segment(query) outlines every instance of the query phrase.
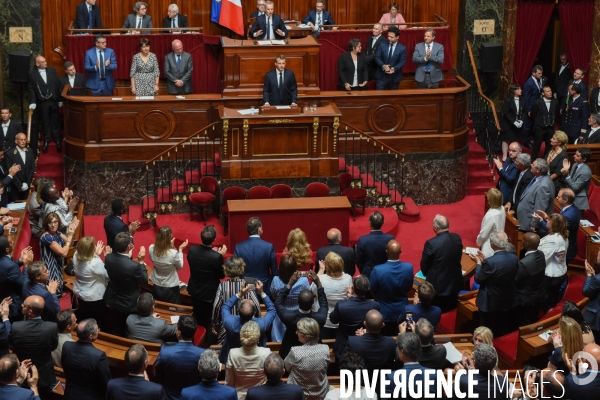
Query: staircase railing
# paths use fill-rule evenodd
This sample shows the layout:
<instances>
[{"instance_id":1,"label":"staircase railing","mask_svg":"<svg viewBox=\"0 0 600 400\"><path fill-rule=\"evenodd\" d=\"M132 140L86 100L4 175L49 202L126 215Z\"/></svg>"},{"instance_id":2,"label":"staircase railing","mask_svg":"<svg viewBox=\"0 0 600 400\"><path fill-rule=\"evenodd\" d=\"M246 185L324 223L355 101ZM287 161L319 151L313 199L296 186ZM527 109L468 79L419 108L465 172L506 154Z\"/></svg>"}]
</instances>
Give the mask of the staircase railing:
<instances>
[{"instance_id":1,"label":"staircase railing","mask_svg":"<svg viewBox=\"0 0 600 400\"><path fill-rule=\"evenodd\" d=\"M404 192L404 163L405 155L348 123L340 121L341 125L338 137L338 154L345 162L345 170L352 174L353 179L352 186L366 189L372 200L370 205L382 207L389 206L400 212L404 209L404 203L402 199Z\"/></svg>"},{"instance_id":2,"label":"staircase railing","mask_svg":"<svg viewBox=\"0 0 600 400\"><path fill-rule=\"evenodd\" d=\"M159 212L163 213L182 212L184 207L187 207L187 201L189 194L199 191L201 177L207 175L220 179L220 171L221 131L214 128L221 122L217 121L206 126L174 145L163 151L145 163L146 171L146 194L143 200L142 207L144 215L148 220L153 220Z\"/></svg>"}]
</instances>

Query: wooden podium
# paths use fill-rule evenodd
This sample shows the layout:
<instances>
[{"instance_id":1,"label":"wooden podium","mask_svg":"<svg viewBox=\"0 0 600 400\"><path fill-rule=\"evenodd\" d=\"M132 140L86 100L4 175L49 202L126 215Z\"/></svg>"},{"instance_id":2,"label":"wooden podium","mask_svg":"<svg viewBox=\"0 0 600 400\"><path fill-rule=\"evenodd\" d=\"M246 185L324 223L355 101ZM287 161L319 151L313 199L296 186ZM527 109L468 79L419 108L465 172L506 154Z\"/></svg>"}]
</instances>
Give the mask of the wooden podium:
<instances>
[{"instance_id":1,"label":"wooden podium","mask_svg":"<svg viewBox=\"0 0 600 400\"><path fill-rule=\"evenodd\" d=\"M274 60L276 56L282 54L286 56L287 63L286 68L294 72L297 83L299 95L316 95L320 94L319 81L319 53L320 45L312 35L300 39L288 40L286 45L261 45L256 41L247 39L243 40L236 40L224 37L221 38L224 60L223 85L223 96L262 96L265 75L270 70L275 69Z\"/></svg>"},{"instance_id":2,"label":"wooden podium","mask_svg":"<svg viewBox=\"0 0 600 400\"><path fill-rule=\"evenodd\" d=\"M341 113L334 103L325 106L319 107L314 112L304 111L296 107L284 110L271 107L262 114L242 115L238 110L222 106L218 107L223 130L221 175L223 179L295 178L314 178L326 176L338 176L338 130Z\"/></svg>"}]
</instances>

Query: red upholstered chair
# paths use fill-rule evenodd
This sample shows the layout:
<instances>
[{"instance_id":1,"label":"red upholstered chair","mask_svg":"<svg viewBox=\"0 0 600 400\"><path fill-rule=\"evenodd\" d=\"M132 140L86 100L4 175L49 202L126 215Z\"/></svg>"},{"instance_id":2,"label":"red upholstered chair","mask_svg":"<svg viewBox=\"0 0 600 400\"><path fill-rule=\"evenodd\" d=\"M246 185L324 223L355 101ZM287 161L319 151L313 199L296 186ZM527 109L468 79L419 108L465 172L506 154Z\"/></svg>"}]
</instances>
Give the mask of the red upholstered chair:
<instances>
[{"instance_id":1,"label":"red upholstered chair","mask_svg":"<svg viewBox=\"0 0 600 400\"><path fill-rule=\"evenodd\" d=\"M292 196L292 191L291 187L285 184L275 184L271 189L271 198L291 198Z\"/></svg>"},{"instance_id":2,"label":"red upholstered chair","mask_svg":"<svg viewBox=\"0 0 600 400\"><path fill-rule=\"evenodd\" d=\"M271 189L265 186L257 186L250 188L248 191L248 198L251 199L267 199L271 198Z\"/></svg>"},{"instance_id":3,"label":"red upholstered chair","mask_svg":"<svg viewBox=\"0 0 600 400\"><path fill-rule=\"evenodd\" d=\"M202 344L206 345L205 340L206 333L206 329L198 324L196 331L193 338L193 344L197 347L203 347Z\"/></svg>"},{"instance_id":4,"label":"red upholstered chair","mask_svg":"<svg viewBox=\"0 0 600 400\"><path fill-rule=\"evenodd\" d=\"M215 201L217 192L219 188L217 180L213 177L209 176L204 176L200 182L201 192L191 194L189 197L190 203L190 219L193 220L193 207L196 206L202 210L202 214L204 225L206 225L206 209Z\"/></svg>"},{"instance_id":5,"label":"red upholstered chair","mask_svg":"<svg viewBox=\"0 0 600 400\"><path fill-rule=\"evenodd\" d=\"M351 187L352 179L352 175L346 172L339 175L339 183L340 191L342 196L346 196L352 205L351 210L352 215L354 220L356 220L355 213L355 206L358 204L362 205L362 215L365 215L365 207L367 192L365 189Z\"/></svg>"},{"instance_id":6,"label":"red upholstered chair","mask_svg":"<svg viewBox=\"0 0 600 400\"><path fill-rule=\"evenodd\" d=\"M227 235L228 231L228 203L227 205L228 200L242 200L246 199L246 191L244 188L237 186L227 187L223 192L223 200L225 205L221 208L221 213L223 217L224 227L224 235Z\"/></svg>"},{"instance_id":7,"label":"red upholstered chair","mask_svg":"<svg viewBox=\"0 0 600 400\"><path fill-rule=\"evenodd\" d=\"M318 182L314 182L309 184L306 188L306 197L328 197L329 195L329 188L326 184Z\"/></svg>"}]
</instances>

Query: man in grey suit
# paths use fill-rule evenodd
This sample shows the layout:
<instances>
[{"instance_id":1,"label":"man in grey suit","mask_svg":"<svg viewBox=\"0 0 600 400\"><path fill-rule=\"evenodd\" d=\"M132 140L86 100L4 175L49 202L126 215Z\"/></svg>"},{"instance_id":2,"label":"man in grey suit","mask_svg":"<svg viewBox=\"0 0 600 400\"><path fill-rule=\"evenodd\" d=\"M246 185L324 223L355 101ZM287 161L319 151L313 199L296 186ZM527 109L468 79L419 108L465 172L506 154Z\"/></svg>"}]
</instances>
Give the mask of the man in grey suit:
<instances>
[{"instance_id":1,"label":"man in grey suit","mask_svg":"<svg viewBox=\"0 0 600 400\"><path fill-rule=\"evenodd\" d=\"M172 49L173 51L165 56L164 68L164 72L167 78L167 90L169 94L175 95L192 93L193 88L191 79L192 75L193 67L191 55L188 53L183 51L183 43L179 40L174 40L172 43Z\"/></svg>"},{"instance_id":2,"label":"man in grey suit","mask_svg":"<svg viewBox=\"0 0 600 400\"><path fill-rule=\"evenodd\" d=\"M439 88L439 82L443 80L442 65L444 61L444 48L441 44L434 42L436 33L435 29L426 29L424 36L424 42L418 43L415 47L413 55L413 61L417 66L415 74L415 79L418 83L418 88Z\"/></svg>"},{"instance_id":3,"label":"man in grey suit","mask_svg":"<svg viewBox=\"0 0 600 400\"><path fill-rule=\"evenodd\" d=\"M553 201L555 190L554 185L552 180L548 174L549 166L545 159L538 158L533 163L531 169L534 177L521 195L517 212L517 216L520 226L520 230L525 231L532 231L532 227L537 227L538 222L531 216L538 210L544 211L548 214L552 214L554 207Z\"/></svg>"},{"instance_id":4,"label":"man in grey suit","mask_svg":"<svg viewBox=\"0 0 600 400\"><path fill-rule=\"evenodd\" d=\"M137 304L138 314L131 314L127 319L126 324L128 337L135 340L159 343L164 345L166 341L176 342L176 327L159 318L159 314L154 312L154 300L152 294L148 293L143 293L138 297Z\"/></svg>"},{"instance_id":5,"label":"man in grey suit","mask_svg":"<svg viewBox=\"0 0 600 400\"><path fill-rule=\"evenodd\" d=\"M563 161L563 167L561 170L561 174L565 176L564 185L572 189L576 196L575 198L574 205L581 211L585 210L589 208L588 197L588 191L592 176L591 170L587 164L591 157L592 153L589 148L582 147L577 150L574 156L574 164L571 168L571 164L566 157Z\"/></svg>"},{"instance_id":6,"label":"man in grey suit","mask_svg":"<svg viewBox=\"0 0 600 400\"><path fill-rule=\"evenodd\" d=\"M146 2L136 2L133 9L134 13L129 14L123 23L122 28L153 28L152 18L146 14L148 6ZM133 33L151 34L153 31L134 31Z\"/></svg>"}]
</instances>

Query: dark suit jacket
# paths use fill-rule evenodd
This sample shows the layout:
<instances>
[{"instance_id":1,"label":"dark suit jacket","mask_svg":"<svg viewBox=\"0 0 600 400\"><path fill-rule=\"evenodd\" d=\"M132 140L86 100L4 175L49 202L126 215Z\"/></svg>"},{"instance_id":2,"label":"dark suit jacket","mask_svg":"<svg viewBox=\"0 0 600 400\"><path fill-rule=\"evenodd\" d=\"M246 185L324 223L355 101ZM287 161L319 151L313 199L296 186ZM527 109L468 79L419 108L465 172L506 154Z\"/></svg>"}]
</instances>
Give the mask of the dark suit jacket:
<instances>
[{"instance_id":1,"label":"dark suit jacket","mask_svg":"<svg viewBox=\"0 0 600 400\"><path fill-rule=\"evenodd\" d=\"M437 369L442 369L445 363L447 352L445 347L440 345L439 346L433 345L428 346L423 346L421 355L418 359L418 361L423 367Z\"/></svg>"},{"instance_id":2,"label":"dark suit jacket","mask_svg":"<svg viewBox=\"0 0 600 400\"><path fill-rule=\"evenodd\" d=\"M518 170L514 161L510 157L506 157L508 158L504 161L502 169L498 170L499 178L497 185L502 194L504 199L508 198L516 182L517 174L521 172Z\"/></svg>"},{"instance_id":3,"label":"dark suit jacket","mask_svg":"<svg viewBox=\"0 0 600 400\"><path fill-rule=\"evenodd\" d=\"M16 147L5 153L6 161L6 165L20 164L21 170L15 174L12 180L12 190L18 191L22 186L23 182L29 186L31 185L36 169L35 156L32 150L28 148L25 148L26 158L26 162L24 162L19 152Z\"/></svg>"},{"instance_id":4,"label":"dark suit jacket","mask_svg":"<svg viewBox=\"0 0 600 400\"><path fill-rule=\"evenodd\" d=\"M593 330L600 331L600 274L586 277L582 291L584 296L591 298L583 314L586 321Z\"/></svg>"},{"instance_id":5,"label":"dark suit jacket","mask_svg":"<svg viewBox=\"0 0 600 400\"><path fill-rule=\"evenodd\" d=\"M459 381L459 385L461 392L468 393L468 391L472 386L474 394L478 395L478 399L482 400L487 399L506 399L510 398L509 392L508 383L504 382L505 378L500 376L496 377L498 384L494 378L493 372L491 372L488 379L488 374L482 372L477 374L473 374L473 380L478 382L473 385L469 385L469 379L467 375L460 376ZM493 384L496 386L494 390Z\"/></svg>"},{"instance_id":6,"label":"dark suit jacket","mask_svg":"<svg viewBox=\"0 0 600 400\"><path fill-rule=\"evenodd\" d=\"M356 245L356 263L360 272L364 275L370 278L371 271L374 266L385 263L387 260L386 246L389 241L394 239L393 235L383 233L382 231L372 231L368 234L360 237Z\"/></svg>"},{"instance_id":7,"label":"dark suit jacket","mask_svg":"<svg viewBox=\"0 0 600 400\"><path fill-rule=\"evenodd\" d=\"M223 256L208 246L200 245L189 247L187 258L190 268L190 278L188 284L188 292L194 301L213 302L221 279L225 277L223 269Z\"/></svg>"},{"instance_id":8,"label":"dark suit jacket","mask_svg":"<svg viewBox=\"0 0 600 400\"><path fill-rule=\"evenodd\" d=\"M143 376L132 376L130 375L122 378L111 379L107 386L106 400L142 399L155 400L166 400L167 397L162 386L156 383L145 380Z\"/></svg>"},{"instance_id":9,"label":"dark suit jacket","mask_svg":"<svg viewBox=\"0 0 600 400\"><path fill-rule=\"evenodd\" d=\"M476 304L480 311L485 312L505 311L511 309L514 303L515 283L515 279L518 268L518 261L516 255L503 251L496 251L494 255L483 260L482 265L477 265L475 273L475 281L481 285L476 300Z\"/></svg>"},{"instance_id":10,"label":"dark suit jacket","mask_svg":"<svg viewBox=\"0 0 600 400\"><path fill-rule=\"evenodd\" d=\"M137 312L137 300L140 294L140 284L147 284L148 279L146 266L133 260L126 255L113 252L108 254L105 258L105 268L109 277L109 282L104 295L104 300L109 307L121 313L133 313Z\"/></svg>"},{"instance_id":11,"label":"dark suit jacket","mask_svg":"<svg viewBox=\"0 0 600 400\"><path fill-rule=\"evenodd\" d=\"M340 325L336 331L336 340L333 349L337 358L347 351L348 338L355 335L356 330L362 326L367 312L373 309L380 310L380 304L376 301L372 301L365 298L351 297L349 299L340 301L335 305L334 309L329 316L331 322Z\"/></svg>"},{"instance_id":12,"label":"dark suit jacket","mask_svg":"<svg viewBox=\"0 0 600 400\"><path fill-rule=\"evenodd\" d=\"M203 400L207 399L216 400L236 400L238 399L236 390L232 387L221 385L218 381L203 381L196 385L185 388L182 391L182 399L187 400Z\"/></svg>"},{"instance_id":13,"label":"dark suit jacket","mask_svg":"<svg viewBox=\"0 0 600 400\"><path fill-rule=\"evenodd\" d=\"M338 254L343 260L344 264L344 272L351 276L354 276L356 270L355 263L355 256L353 248L343 246L340 244L330 244L332 245L325 246L318 249L316 254L317 258L317 265L320 260L324 260L328 253L331 252Z\"/></svg>"},{"instance_id":14,"label":"dark suit jacket","mask_svg":"<svg viewBox=\"0 0 600 400\"><path fill-rule=\"evenodd\" d=\"M31 359L33 364L37 367L39 377L38 388L42 389L46 389L54 385L56 379L51 352L57 348L58 344L58 335L56 323L52 322L44 321L40 319L31 319L24 321L17 321L12 326L12 330L9 337L9 343L12 343L13 352L18 356L19 360Z\"/></svg>"},{"instance_id":15,"label":"dark suit jacket","mask_svg":"<svg viewBox=\"0 0 600 400\"><path fill-rule=\"evenodd\" d=\"M398 325L406 320L406 313L412 313L415 324L419 319L424 318L428 320L432 324L435 329L440 321L442 313L441 309L439 307L430 305L431 306L425 306L421 303L416 304L407 304L404 309L404 311L400 313L397 323Z\"/></svg>"},{"instance_id":16,"label":"dark suit jacket","mask_svg":"<svg viewBox=\"0 0 600 400\"><path fill-rule=\"evenodd\" d=\"M266 29L266 17L263 13L263 15L257 17L250 31L250 37L257 40L262 40L266 39L267 34ZM287 35L287 29L280 16L274 13L271 18L272 24L272 29L275 37L269 38L272 40L285 38ZM262 34L255 37L254 34L261 29L263 32ZM284 33L283 37L276 32L279 29Z\"/></svg>"},{"instance_id":17,"label":"dark suit jacket","mask_svg":"<svg viewBox=\"0 0 600 400\"><path fill-rule=\"evenodd\" d=\"M173 95L182 94L187 94L192 93L193 89L192 77L193 67L191 54L182 51L180 69L177 68L176 54L174 52L170 52L165 56L164 67L164 73L167 78L167 89L168 93ZM175 85L175 80L181 80L184 86L180 87Z\"/></svg>"},{"instance_id":18,"label":"dark suit jacket","mask_svg":"<svg viewBox=\"0 0 600 400\"><path fill-rule=\"evenodd\" d=\"M541 79L541 86L537 86L539 81L535 80L531 75L526 81L523 87L523 94L522 98L525 103L524 108L524 112L527 113L532 109L533 105L536 100L540 99L541 95L541 88L546 85L547 81L543 76Z\"/></svg>"},{"instance_id":19,"label":"dark suit jacket","mask_svg":"<svg viewBox=\"0 0 600 400\"><path fill-rule=\"evenodd\" d=\"M595 130L592 134L592 129L590 126L587 130L586 134L584 135L584 139L578 142L578 144L595 144L600 143L600 128Z\"/></svg>"},{"instance_id":20,"label":"dark suit jacket","mask_svg":"<svg viewBox=\"0 0 600 400\"><path fill-rule=\"evenodd\" d=\"M107 240L107 245L114 249L114 242L115 238L119 233L124 232L129 232L129 228L123 221L120 217L112 214L110 214L105 217L104 222L104 228Z\"/></svg>"},{"instance_id":21,"label":"dark suit jacket","mask_svg":"<svg viewBox=\"0 0 600 400\"><path fill-rule=\"evenodd\" d=\"M28 276L21 272L20 266L9 254L4 256L0 257L0 298L3 299L10 296L12 299L12 303L10 306L10 316L15 316L21 313L21 305L23 301L22 295L22 291L24 283L29 281Z\"/></svg>"},{"instance_id":22,"label":"dark suit jacket","mask_svg":"<svg viewBox=\"0 0 600 400\"><path fill-rule=\"evenodd\" d=\"M589 99L590 110L592 113L596 113L600 112L600 106L598 106L598 101L600 89L598 87L594 87L592 91L591 95Z\"/></svg>"},{"instance_id":23,"label":"dark suit jacket","mask_svg":"<svg viewBox=\"0 0 600 400\"><path fill-rule=\"evenodd\" d=\"M68 94L74 96L85 96L88 94L86 88L87 80L84 74L76 72L74 84L74 87L83 89L74 89L72 88L68 90ZM68 75L65 75L60 78L60 89L61 93L66 85L70 85Z\"/></svg>"},{"instance_id":24,"label":"dark suit jacket","mask_svg":"<svg viewBox=\"0 0 600 400\"><path fill-rule=\"evenodd\" d=\"M329 25L334 25L335 23L331 16L330 12L323 10L322 13L321 24L322 26ZM317 18L317 14L316 10L311 10L308 14L308 15L301 20L302 24L307 24L310 22L314 24L316 24Z\"/></svg>"},{"instance_id":25,"label":"dark suit jacket","mask_svg":"<svg viewBox=\"0 0 600 400\"><path fill-rule=\"evenodd\" d=\"M35 295L43 298L45 303L44 309L40 317L45 321L57 322L57 314L60 310L60 306L58 298L56 294L51 294L44 285L33 283L28 279L23 283L22 292L22 299L26 299L27 297Z\"/></svg>"},{"instance_id":26,"label":"dark suit jacket","mask_svg":"<svg viewBox=\"0 0 600 400\"><path fill-rule=\"evenodd\" d=\"M30 104L36 104L39 102L48 101L44 98L51 94L51 99L58 102L61 98L60 91L60 85L59 78L56 71L53 67L46 67L46 81L45 83L37 68L32 69L29 73L29 81L28 85L30 96Z\"/></svg>"},{"instance_id":27,"label":"dark suit jacket","mask_svg":"<svg viewBox=\"0 0 600 400\"><path fill-rule=\"evenodd\" d=\"M462 267L461 263L462 257L462 242L461 238L458 234L449 232L441 232L426 242L424 246L420 267L422 272L426 277L427 282L431 283L434 287L437 296L448 296L452 297L457 296L463 286Z\"/></svg>"},{"instance_id":28,"label":"dark suit jacket","mask_svg":"<svg viewBox=\"0 0 600 400\"><path fill-rule=\"evenodd\" d=\"M39 400L40 398L39 396L35 396L33 392L29 389L22 388L12 385L6 385L0 384L0 398L4 399L17 400Z\"/></svg>"},{"instance_id":29,"label":"dark suit jacket","mask_svg":"<svg viewBox=\"0 0 600 400\"><path fill-rule=\"evenodd\" d=\"M369 72L369 80L375 79L375 74L378 67L375 62L375 56L379 47L382 42L386 40L382 34L375 40L375 44L373 46L374 37L370 36L367 40L366 45L364 48L364 53L366 57L367 65Z\"/></svg>"},{"instance_id":30,"label":"dark suit jacket","mask_svg":"<svg viewBox=\"0 0 600 400\"><path fill-rule=\"evenodd\" d=\"M392 369L396 353L396 345L395 340L391 337L378 334L366 333L362 336L352 336L348 337L348 344L347 351L360 355L364 360L369 371L376 369Z\"/></svg>"},{"instance_id":31,"label":"dark suit jacket","mask_svg":"<svg viewBox=\"0 0 600 400\"><path fill-rule=\"evenodd\" d=\"M398 377L398 381L407 387L406 397L397 397L402 398L409 400L415 399L421 399L421 397L411 397L408 388L409 382L408 380L411 375L411 371L420 370L421 374L414 374L413 390L418 393L417 386L419 381L421 386L423 395L427 389L429 393L436 393L436 386L435 371L429 368L426 368L417 362L413 364L408 364L399 370L392 371L392 373L386 376L390 383L386 386L385 393L393 394L395 387L395 380L394 375L401 370L406 370L406 377L404 381L401 374ZM431 382L428 390L425 385L425 375L427 371L431 371L428 375ZM399 393L402 393L401 389Z\"/></svg>"},{"instance_id":32,"label":"dark suit jacket","mask_svg":"<svg viewBox=\"0 0 600 400\"><path fill-rule=\"evenodd\" d=\"M557 95L557 98L563 98L563 100L566 95L568 90L568 83L572 78L573 75L568 64L567 65L561 74L559 74L561 66L560 62L556 68L556 73L555 78L554 91Z\"/></svg>"},{"instance_id":33,"label":"dark suit jacket","mask_svg":"<svg viewBox=\"0 0 600 400\"><path fill-rule=\"evenodd\" d=\"M592 373L595 377L591 382L584 385L577 384L573 374L566 374L565 379L565 392L566 390L565 398L581 400L593 400L597 399L600 388L600 373L597 371L590 371L583 375L577 376L577 380L588 378Z\"/></svg>"},{"instance_id":34,"label":"dark suit jacket","mask_svg":"<svg viewBox=\"0 0 600 400\"><path fill-rule=\"evenodd\" d=\"M199 383L202 380L197 371L198 361L205 349L195 346L190 342L180 342L175 345L162 347L155 365L155 377L157 382L163 385L168 398L172 400L181 399L181 390L185 387L191 386Z\"/></svg>"},{"instance_id":35,"label":"dark suit jacket","mask_svg":"<svg viewBox=\"0 0 600 400\"><path fill-rule=\"evenodd\" d=\"M74 22L73 29L89 29L89 14L88 7L87 3L84 1L77 5L76 12L76 18ZM92 13L92 28L102 29L101 16L98 5L93 5L91 13Z\"/></svg>"},{"instance_id":36,"label":"dark suit jacket","mask_svg":"<svg viewBox=\"0 0 600 400\"><path fill-rule=\"evenodd\" d=\"M369 79L366 58L362 53L357 53L357 65L355 66L350 52L343 52L338 60L338 67L339 83L342 89L344 89L344 84L349 83L352 87L353 85L355 70L357 73L357 80L358 84L362 84L364 82L368 82Z\"/></svg>"},{"instance_id":37,"label":"dark suit jacket","mask_svg":"<svg viewBox=\"0 0 600 400\"><path fill-rule=\"evenodd\" d=\"M589 104L582 94L576 99L570 98L568 105L563 112L563 123L562 128L569 137L575 137L584 136L587 134L589 114Z\"/></svg>"},{"instance_id":38,"label":"dark suit jacket","mask_svg":"<svg viewBox=\"0 0 600 400\"><path fill-rule=\"evenodd\" d=\"M6 136L4 136L4 130L0 126L0 149L4 149L5 151L15 146L15 141L17 133L24 133L26 132L22 125L19 121L11 119L8 127Z\"/></svg>"},{"instance_id":39,"label":"dark suit jacket","mask_svg":"<svg viewBox=\"0 0 600 400\"><path fill-rule=\"evenodd\" d=\"M502 107L502 117L500 120L501 128L502 132L506 132L519 129L514 126L514 122L518 120L522 120L524 112L524 101L522 97L520 98L519 103L519 109L517 110L516 104L513 97L507 97L504 101Z\"/></svg>"},{"instance_id":40,"label":"dark suit jacket","mask_svg":"<svg viewBox=\"0 0 600 400\"><path fill-rule=\"evenodd\" d=\"M577 236L579 228L579 224L581 219L581 214L579 209L576 205L571 205L570 207L561 210L559 213L566 217L567 223L567 229L569 230L568 245L567 253L566 258L567 262L573 259L577 255L578 249ZM541 230L547 231L546 222L542 220L540 223Z\"/></svg>"},{"instance_id":41,"label":"dark suit jacket","mask_svg":"<svg viewBox=\"0 0 600 400\"><path fill-rule=\"evenodd\" d=\"M283 73L283 88L278 87L278 78L279 71L275 69L266 73L263 89L263 101L272 105L290 105L297 102L297 84L293 70L285 69Z\"/></svg>"},{"instance_id":42,"label":"dark suit jacket","mask_svg":"<svg viewBox=\"0 0 600 400\"><path fill-rule=\"evenodd\" d=\"M291 400L305 400L305 396L303 390L299 385L289 384L281 380L275 383L267 382L263 385L249 388L247 392L246 400L282 399Z\"/></svg>"},{"instance_id":43,"label":"dark suit jacket","mask_svg":"<svg viewBox=\"0 0 600 400\"><path fill-rule=\"evenodd\" d=\"M581 97L585 100L587 101L588 99L588 88L584 81L582 80L581 79L579 83L581 90ZM572 78L568 81L567 88L567 90L565 94L568 94L568 87L575 82L574 81Z\"/></svg>"},{"instance_id":44,"label":"dark suit jacket","mask_svg":"<svg viewBox=\"0 0 600 400\"><path fill-rule=\"evenodd\" d=\"M248 239L237 244L234 252L234 256L242 258L246 265L244 276L259 279L264 285L263 289L265 293L270 293L270 286L273 277L278 275L277 263L273 244L265 241L258 237L249 237Z\"/></svg>"},{"instance_id":45,"label":"dark suit jacket","mask_svg":"<svg viewBox=\"0 0 600 400\"><path fill-rule=\"evenodd\" d=\"M178 28L182 28L189 27L187 16L179 13L177 15L177 20ZM171 18L167 16L167 17L163 18L162 23L162 27L165 28L171 28ZM174 30L178 31L181 29L175 29ZM182 32L187 32L184 30L182 30Z\"/></svg>"},{"instance_id":46,"label":"dark suit jacket","mask_svg":"<svg viewBox=\"0 0 600 400\"><path fill-rule=\"evenodd\" d=\"M544 254L541 250L536 250L525 255L518 263L518 268L515 280L516 285L515 296L515 305L527 306L532 305L538 305L547 298L544 284L544 280L546 264Z\"/></svg>"},{"instance_id":47,"label":"dark suit jacket","mask_svg":"<svg viewBox=\"0 0 600 400\"><path fill-rule=\"evenodd\" d=\"M106 394L107 385L111 378L108 361L105 352L95 348L91 342L77 341L75 342L65 342L62 348L61 361L66 380L65 400L78 400L83 399L96 400L103 400Z\"/></svg>"},{"instance_id":48,"label":"dark suit jacket","mask_svg":"<svg viewBox=\"0 0 600 400\"><path fill-rule=\"evenodd\" d=\"M534 121L533 123L534 129L536 126L543 127L554 127L555 116L559 106L558 101L559 100L553 99L550 100L550 108L549 112L547 107L543 98L542 98L535 101L532 108L531 113L531 117Z\"/></svg>"},{"instance_id":49,"label":"dark suit jacket","mask_svg":"<svg viewBox=\"0 0 600 400\"><path fill-rule=\"evenodd\" d=\"M137 16L134 12L130 14L128 14L121 28L136 28ZM153 28L152 17L145 14L142 18L141 28ZM152 34L152 31L141 31L141 34Z\"/></svg>"},{"instance_id":50,"label":"dark suit jacket","mask_svg":"<svg viewBox=\"0 0 600 400\"><path fill-rule=\"evenodd\" d=\"M390 59L388 59L389 47L389 42L385 41L380 44L375 57L375 61L378 68L376 72L376 79L383 79L388 75L381 69L385 65L389 65L394 68L395 72L392 74L393 82L400 83L403 79L402 69L406 62L406 47L399 42L398 41L394 47L394 51Z\"/></svg>"},{"instance_id":51,"label":"dark suit jacket","mask_svg":"<svg viewBox=\"0 0 600 400\"><path fill-rule=\"evenodd\" d=\"M531 168L528 168L525 172L519 181L519 178L521 171L517 172L516 182L515 186L508 199L504 199L505 203L511 201L511 210L516 212L519 201L522 194L524 190L529 184L534 177L533 173L531 172Z\"/></svg>"},{"instance_id":52,"label":"dark suit jacket","mask_svg":"<svg viewBox=\"0 0 600 400\"><path fill-rule=\"evenodd\" d=\"M398 260L399 261L387 261L386 263L375 266L372 270L370 284L370 290L376 301L380 303L382 315L386 324L395 323L397 320L398 311L403 310L408 302L407 295L408 291L412 289L414 277L413 265L409 263Z\"/></svg>"}]
</instances>

